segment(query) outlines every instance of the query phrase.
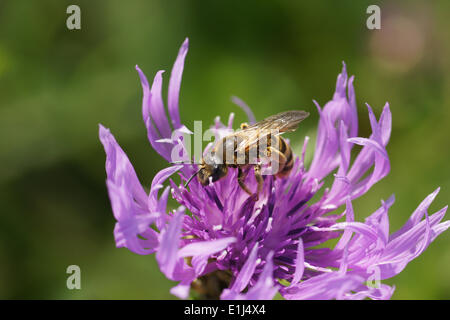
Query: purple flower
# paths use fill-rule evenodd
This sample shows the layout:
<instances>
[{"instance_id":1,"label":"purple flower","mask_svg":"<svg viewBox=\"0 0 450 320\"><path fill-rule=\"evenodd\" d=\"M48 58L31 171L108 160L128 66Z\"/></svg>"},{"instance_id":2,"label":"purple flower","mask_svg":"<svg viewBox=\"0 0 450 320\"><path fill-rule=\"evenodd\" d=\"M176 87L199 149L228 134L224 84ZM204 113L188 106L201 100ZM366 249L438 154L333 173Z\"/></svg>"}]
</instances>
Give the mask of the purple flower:
<instances>
[{"instance_id":1,"label":"purple flower","mask_svg":"<svg viewBox=\"0 0 450 320\"><path fill-rule=\"evenodd\" d=\"M388 174L390 166L386 148L391 132L391 112L387 103L378 119L367 104L372 133L368 138L358 137L358 118L352 77L348 78L345 65L338 76L334 97L322 108L315 102L320 117L313 161L307 169L304 162L308 136L304 141L302 155L295 157L294 169L284 180L265 175L263 190L256 201L240 188L237 181L237 170L230 168L226 177L204 188L195 178L186 189L183 184L197 169L195 165L175 165L162 170L154 177L148 195L144 190L129 160L109 130L100 125L100 139L106 151L107 186L116 223L114 234L117 247L125 247L138 254L150 254L155 252L161 271L171 280L179 282L171 291L176 297L187 298L191 288L200 293L202 297L232 299L271 299L278 292L287 299L389 299L395 289L379 282L400 273L409 262L421 254L436 237L450 226L450 221L441 222L446 211L446 207L431 215L426 211L440 190L433 191L418 207L400 230L390 234L388 212L394 201L393 195L362 222L355 221L352 206L352 200L365 194L370 187ZM187 38L181 48L171 73L168 91L168 118L162 98L162 70L157 73L151 87L142 71L137 66L143 89L143 116L151 146L170 163L173 147L186 147L180 135L192 133L180 121L178 101L181 80L188 44ZM233 113L226 126L217 119L212 127L219 137L233 127ZM168 193L181 205L176 210L167 211ZM249 122L254 122L253 113L240 99L233 99L249 115ZM248 175L246 183L253 191L257 188L254 175ZM363 146L352 162L350 155L354 144ZM324 179L333 174L335 178L330 188L324 188ZM336 237L338 244L331 246L321 245ZM170 178L176 171L182 179L177 183ZM167 180L170 186L163 185Z\"/></svg>"}]
</instances>

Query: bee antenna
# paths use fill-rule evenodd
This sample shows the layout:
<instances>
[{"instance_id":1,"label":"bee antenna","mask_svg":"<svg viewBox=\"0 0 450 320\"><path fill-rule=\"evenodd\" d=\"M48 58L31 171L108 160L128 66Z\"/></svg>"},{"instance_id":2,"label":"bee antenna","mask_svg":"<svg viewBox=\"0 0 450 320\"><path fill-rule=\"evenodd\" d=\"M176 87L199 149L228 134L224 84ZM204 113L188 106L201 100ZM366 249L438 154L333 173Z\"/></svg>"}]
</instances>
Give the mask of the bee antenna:
<instances>
[{"instance_id":1,"label":"bee antenna","mask_svg":"<svg viewBox=\"0 0 450 320\"><path fill-rule=\"evenodd\" d=\"M203 170L203 168L201 168L193 174L188 180L185 184L185 188L187 188L188 185L191 181L199 172Z\"/></svg>"}]
</instances>

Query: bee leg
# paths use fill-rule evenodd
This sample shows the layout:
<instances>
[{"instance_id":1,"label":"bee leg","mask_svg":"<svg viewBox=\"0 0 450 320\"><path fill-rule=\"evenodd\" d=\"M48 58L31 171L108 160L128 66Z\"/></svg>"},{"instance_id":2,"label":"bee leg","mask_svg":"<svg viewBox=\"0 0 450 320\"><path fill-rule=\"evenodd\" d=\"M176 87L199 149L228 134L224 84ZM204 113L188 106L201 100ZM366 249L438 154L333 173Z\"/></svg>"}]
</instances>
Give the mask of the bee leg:
<instances>
[{"instance_id":1,"label":"bee leg","mask_svg":"<svg viewBox=\"0 0 450 320\"><path fill-rule=\"evenodd\" d=\"M250 195L252 195L252 193L245 184L244 181L247 175L247 172L244 172L240 166L238 169L238 182L240 186L244 191Z\"/></svg>"},{"instance_id":2,"label":"bee leg","mask_svg":"<svg viewBox=\"0 0 450 320\"><path fill-rule=\"evenodd\" d=\"M258 197L262 190L263 186L263 182L264 182L263 178L261 174L261 165L258 164L254 166L254 171L255 177L257 181L258 185L257 188L256 199L257 201Z\"/></svg>"},{"instance_id":3,"label":"bee leg","mask_svg":"<svg viewBox=\"0 0 450 320\"><path fill-rule=\"evenodd\" d=\"M249 124L248 126L248 123L243 123L240 125L241 129L245 129L248 128Z\"/></svg>"},{"instance_id":4,"label":"bee leg","mask_svg":"<svg viewBox=\"0 0 450 320\"><path fill-rule=\"evenodd\" d=\"M282 171L285 165L287 160L285 155L275 148L273 147L268 147L267 150L267 154L271 161L272 166L273 168L273 164L276 163L278 164L277 172L272 172L274 175ZM271 155L274 154L274 156Z\"/></svg>"}]
</instances>

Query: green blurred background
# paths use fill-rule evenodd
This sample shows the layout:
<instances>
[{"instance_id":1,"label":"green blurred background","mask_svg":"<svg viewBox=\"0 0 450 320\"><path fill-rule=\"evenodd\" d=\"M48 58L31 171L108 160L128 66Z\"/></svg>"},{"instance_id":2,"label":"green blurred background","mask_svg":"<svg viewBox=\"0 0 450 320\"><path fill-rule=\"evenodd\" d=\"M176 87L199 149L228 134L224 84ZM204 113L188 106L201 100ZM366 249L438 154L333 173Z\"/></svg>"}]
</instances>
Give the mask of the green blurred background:
<instances>
[{"instance_id":1,"label":"green blurred background","mask_svg":"<svg viewBox=\"0 0 450 320\"><path fill-rule=\"evenodd\" d=\"M252 107L258 119L280 111L299 107L313 114L290 140L298 153L305 133L314 139L318 116L311 99L322 105L331 98L342 61L346 61L350 75L354 73L361 137L370 134L365 102L370 103L378 117L385 102L390 101L393 115L393 133L388 149L392 165L391 174L354 203L357 218L362 219L377 208L381 200L395 193L396 201L390 212L391 230L399 228L425 196L441 185L441 192L430 208L430 214L448 204L450 192L449 146L450 126L450 1L275 1L107 1L10 1L0 0L0 299L172 299L168 289L174 285L161 274L153 256L140 256L115 247L113 236L114 221L105 187L104 152L98 138L98 122L110 128L130 158L143 184L148 188L155 173L167 165L150 147L141 117L141 87L134 67L137 63L151 80L158 69L166 69L166 84L180 45L187 36L191 40L183 78L180 103L182 120L189 126L197 119L210 123L217 114L226 120L230 112L235 112L237 124L245 119L243 112L230 102L230 95L237 95ZM397 285L393 299L450 299L450 232L446 232L400 274L385 283ZM375 3L381 7L382 29L371 31L366 28L366 7ZM67 290L66 285L66 267L72 264L81 266L81 290ZM82 30L66 29L66 9L69 4L80 5Z\"/></svg>"}]
</instances>

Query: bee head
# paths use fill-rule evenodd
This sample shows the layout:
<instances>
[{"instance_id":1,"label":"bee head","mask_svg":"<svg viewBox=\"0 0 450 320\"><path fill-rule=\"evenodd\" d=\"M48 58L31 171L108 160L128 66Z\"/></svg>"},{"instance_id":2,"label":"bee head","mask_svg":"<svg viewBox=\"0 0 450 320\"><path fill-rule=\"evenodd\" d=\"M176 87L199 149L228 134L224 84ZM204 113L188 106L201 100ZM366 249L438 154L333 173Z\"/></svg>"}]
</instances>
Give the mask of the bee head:
<instances>
[{"instance_id":1,"label":"bee head","mask_svg":"<svg viewBox=\"0 0 450 320\"><path fill-rule=\"evenodd\" d=\"M219 158L214 155L214 153L209 153L211 154L206 155L201 164L199 168L198 177L199 180L202 185L205 186L209 185L210 181L210 177L212 178L212 182L215 182L227 175L228 167L224 164L222 162Z\"/></svg>"},{"instance_id":2,"label":"bee head","mask_svg":"<svg viewBox=\"0 0 450 320\"><path fill-rule=\"evenodd\" d=\"M210 177L212 178L212 182L215 182L224 177L227 175L228 168L226 165L222 164L211 165L207 164L200 165L200 169L198 173L198 178L200 183L204 186L205 186L209 185L210 181Z\"/></svg>"}]
</instances>

